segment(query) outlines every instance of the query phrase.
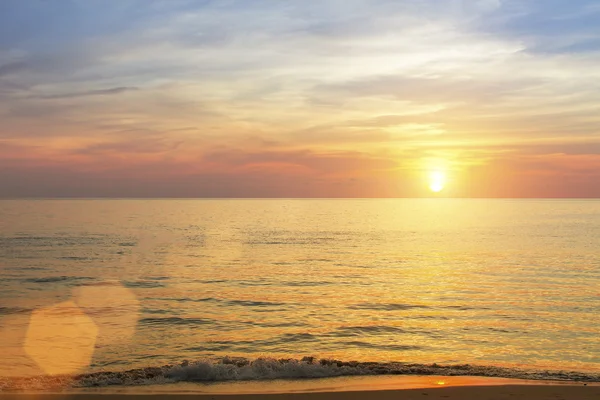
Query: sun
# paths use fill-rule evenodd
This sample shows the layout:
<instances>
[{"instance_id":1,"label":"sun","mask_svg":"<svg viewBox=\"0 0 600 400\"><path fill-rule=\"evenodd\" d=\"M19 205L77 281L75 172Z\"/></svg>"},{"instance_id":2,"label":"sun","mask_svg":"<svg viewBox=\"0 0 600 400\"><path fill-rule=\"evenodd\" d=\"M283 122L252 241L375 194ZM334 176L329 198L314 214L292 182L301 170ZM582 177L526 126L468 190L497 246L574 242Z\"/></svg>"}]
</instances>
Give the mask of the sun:
<instances>
[{"instance_id":1,"label":"sun","mask_svg":"<svg viewBox=\"0 0 600 400\"><path fill-rule=\"evenodd\" d=\"M446 175L444 172L440 171L434 171L432 172L431 172L429 177L430 181L429 187L431 191L435 192L433 193L438 193L442 191L445 187L446 183Z\"/></svg>"}]
</instances>

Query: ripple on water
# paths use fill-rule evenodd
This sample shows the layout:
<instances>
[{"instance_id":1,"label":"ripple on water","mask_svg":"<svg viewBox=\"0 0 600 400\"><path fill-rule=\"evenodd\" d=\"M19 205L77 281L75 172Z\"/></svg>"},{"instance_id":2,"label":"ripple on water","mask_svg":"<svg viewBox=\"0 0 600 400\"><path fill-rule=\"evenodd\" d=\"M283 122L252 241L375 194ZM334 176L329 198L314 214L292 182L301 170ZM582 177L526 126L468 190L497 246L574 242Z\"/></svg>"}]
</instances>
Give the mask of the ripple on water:
<instances>
[{"instance_id":1,"label":"ripple on water","mask_svg":"<svg viewBox=\"0 0 600 400\"><path fill-rule=\"evenodd\" d=\"M171 317L166 317L164 318L143 318L139 320L139 324L144 325L163 325L167 326L178 325L189 325L193 326L214 324L217 322L211 319L195 318Z\"/></svg>"},{"instance_id":2,"label":"ripple on water","mask_svg":"<svg viewBox=\"0 0 600 400\"><path fill-rule=\"evenodd\" d=\"M125 287L132 288L149 288L147 289L156 288L163 288L167 286L166 284L159 281L151 280L138 280L136 281L124 281L123 283Z\"/></svg>"},{"instance_id":3,"label":"ripple on water","mask_svg":"<svg viewBox=\"0 0 600 400\"><path fill-rule=\"evenodd\" d=\"M58 283L62 282L69 283L78 282L93 281L97 278L90 277L72 276L49 276L51 277L32 278L28 278L23 280L24 282L35 283Z\"/></svg>"},{"instance_id":4,"label":"ripple on water","mask_svg":"<svg viewBox=\"0 0 600 400\"><path fill-rule=\"evenodd\" d=\"M411 304L397 303L385 303L381 304L373 303L361 303L348 306L349 309L360 310L365 310L388 311L406 310L417 309L426 309L431 307L424 305Z\"/></svg>"}]
</instances>

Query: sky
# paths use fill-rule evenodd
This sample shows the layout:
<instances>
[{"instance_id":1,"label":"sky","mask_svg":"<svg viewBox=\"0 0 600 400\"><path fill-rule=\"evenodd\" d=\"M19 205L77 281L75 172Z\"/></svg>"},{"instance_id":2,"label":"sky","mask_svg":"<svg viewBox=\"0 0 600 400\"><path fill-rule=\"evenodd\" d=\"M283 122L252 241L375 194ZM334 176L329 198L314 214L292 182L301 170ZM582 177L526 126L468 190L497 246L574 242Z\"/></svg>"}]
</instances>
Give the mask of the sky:
<instances>
[{"instance_id":1,"label":"sky","mask_svg":"<svg viewBox=\"0 0 600 400\"><path fill-rule=\"evenodd\" d=\"M600 197L600 2L594 0L126 0L0 0L0 197L589 197Z\"/></svg>"}]
</instances>

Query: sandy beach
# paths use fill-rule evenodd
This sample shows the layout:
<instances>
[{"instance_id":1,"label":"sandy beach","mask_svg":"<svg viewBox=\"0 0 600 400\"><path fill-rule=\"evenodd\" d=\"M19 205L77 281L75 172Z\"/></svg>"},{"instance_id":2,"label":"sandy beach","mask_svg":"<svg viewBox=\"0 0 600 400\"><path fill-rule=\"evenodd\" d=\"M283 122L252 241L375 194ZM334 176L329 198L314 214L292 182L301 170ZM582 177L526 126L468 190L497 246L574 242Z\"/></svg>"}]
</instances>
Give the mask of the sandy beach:
<instances>
[{"instance_id":1,"label":"sandy beach","mask_svg":"<svg viewBox=\"0 0 600 400\"><path fill-rule=\"evenodd\" d=\"M90 399L113 400L127 400L161 398L169 400L213 399L224 400L256 400L260 399L275 400L361 400L366 399L389 400L437 399L492 400L510 399L555 400L596 400L600 399L600 383L586 383L519 380L499 378L430 376L382 376L378 377L349 377L313 380L289 380L263 381L209 384L183 383L168 385L124 386L78 389L71 389L58 393L12 393L0 394L0 400L79 400Z\"/></svg>"},{"instance_id":2,"label":"sandy beach","mask_svg":"<svg viewBox=\"0 0 600 400\"><path fill-rule=\"evenodd\" d=\"M600 396L600 386L538 385L508 385L504 386L473 386L419 389L372 391L305 393L255 394L149 394L101 394L97 393L63 394L8 394L0 395L0 400L23 400L27 399L44 400L85 400L89 399L108 400L147 400L151 398L161 398L169 400L189 400L194 398L205 399L232 400L257 400L261 399L272 400L357 400L369 399L386 400L444 399L449 400L457 399L466 400L502 400L506 399L555 400L559 399L570 400L598 400Z\"/></svg>"}]
</instances>

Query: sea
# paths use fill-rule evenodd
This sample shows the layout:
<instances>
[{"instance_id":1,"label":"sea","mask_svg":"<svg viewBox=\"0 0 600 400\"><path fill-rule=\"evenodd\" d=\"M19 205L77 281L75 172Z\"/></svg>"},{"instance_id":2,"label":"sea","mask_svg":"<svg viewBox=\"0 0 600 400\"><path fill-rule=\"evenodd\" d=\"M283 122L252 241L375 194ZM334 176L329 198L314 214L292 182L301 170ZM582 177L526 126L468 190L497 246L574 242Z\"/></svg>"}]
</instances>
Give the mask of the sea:
<instances>
[{"instance_id":1,"label":"sea","mask_svg":"<svg viewBox=\"0 0 600 400\"><path fill-rule=\"evenodd\" d=\"M435 375L465 375L600 382L600 200L477 199L297 199L1 200L0 210L0 390L73 386L143 385L179 382L209 382L274 379L303 379L339 376L400 374Z\"/></svg>"}]
</instances>

